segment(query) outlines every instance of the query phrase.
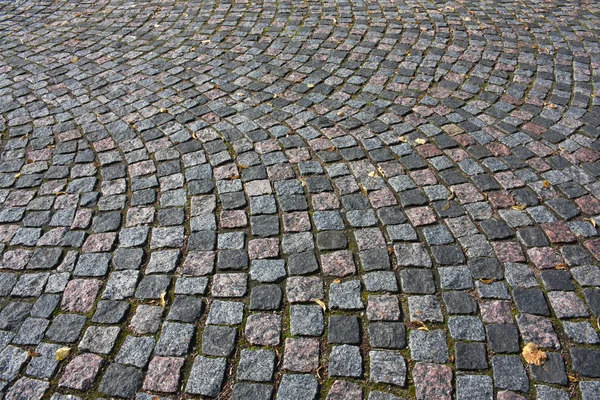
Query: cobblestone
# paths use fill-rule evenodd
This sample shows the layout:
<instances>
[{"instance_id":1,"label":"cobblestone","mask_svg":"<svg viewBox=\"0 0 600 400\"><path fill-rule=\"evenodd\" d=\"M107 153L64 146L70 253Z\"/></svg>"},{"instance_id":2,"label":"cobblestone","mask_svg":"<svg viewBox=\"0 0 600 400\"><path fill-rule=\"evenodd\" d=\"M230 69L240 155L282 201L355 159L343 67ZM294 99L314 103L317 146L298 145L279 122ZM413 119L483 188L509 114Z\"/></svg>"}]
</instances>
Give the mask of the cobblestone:
<instances>
[{"instance_id":1,"label":"cobblestone","mask_svg":"<svg viewBox=\"0 0 600 400\"><path fill-rule=\"evenodd\" d=\"M449 399L598 398L598 317L600 313L600 240L596 226L600 212L600 106L598 86L598 5L594 2L518 2L330 1L224 2L205 1L89 2L20 0L0 3L0 395L8 399L27 398L75 399L93 397L148 399L193 396L239 399ZM519 353L529 341L543 348L548 358L542 366L524 365ZM66 360L55 359L61 346L71 349ZM567 390L571 373L581 378Z\"/></svg>"}]
</instances>

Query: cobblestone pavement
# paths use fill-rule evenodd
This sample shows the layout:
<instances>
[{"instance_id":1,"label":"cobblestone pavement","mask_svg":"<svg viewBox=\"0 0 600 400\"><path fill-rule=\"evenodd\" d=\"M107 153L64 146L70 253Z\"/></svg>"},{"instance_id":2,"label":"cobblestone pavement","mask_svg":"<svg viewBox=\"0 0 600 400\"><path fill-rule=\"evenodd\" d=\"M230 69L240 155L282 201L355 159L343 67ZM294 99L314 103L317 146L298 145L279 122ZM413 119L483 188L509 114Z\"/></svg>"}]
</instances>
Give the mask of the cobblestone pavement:
<instances>
[{"instance_id":1,"label":"cobblestone pavement","mask_svg":"<svg viewBox=\"0 0 600 400\"><path fill-rule=\"evenodd\" d=\"M0 1L0 392L8 399L135 398L141 400L211 397L251 400L534 399L600 399L600 239L595 225L600 222L600 5L593 1L269 1L261 2L159 1ZM527 344L544 364L535 365L523 350Z\"/></svg>"}]
</instances>

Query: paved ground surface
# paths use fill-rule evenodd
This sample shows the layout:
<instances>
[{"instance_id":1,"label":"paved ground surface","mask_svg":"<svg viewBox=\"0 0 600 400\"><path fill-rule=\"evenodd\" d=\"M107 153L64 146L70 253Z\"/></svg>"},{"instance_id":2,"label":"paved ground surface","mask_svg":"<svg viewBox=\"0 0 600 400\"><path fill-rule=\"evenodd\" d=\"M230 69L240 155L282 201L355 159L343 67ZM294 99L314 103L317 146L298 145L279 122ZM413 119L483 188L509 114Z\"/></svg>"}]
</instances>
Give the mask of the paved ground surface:
<instances>
[{"instance_id":1,"label":"paved ground surface","mask_svg":"<svg viewBox=\"0 0 600 400\"><path fill-rule=\"evenodd\" d=\"M282 399L536 399L600 398L599 271L600 157L600 7L592 1L373 1L236 3L188 1L57 1L0 1L0 251L0 390L7 399L160 398ZM530 342L547 353L543 366L529 365L520 352Z\"/></svg>"}]
</instances>

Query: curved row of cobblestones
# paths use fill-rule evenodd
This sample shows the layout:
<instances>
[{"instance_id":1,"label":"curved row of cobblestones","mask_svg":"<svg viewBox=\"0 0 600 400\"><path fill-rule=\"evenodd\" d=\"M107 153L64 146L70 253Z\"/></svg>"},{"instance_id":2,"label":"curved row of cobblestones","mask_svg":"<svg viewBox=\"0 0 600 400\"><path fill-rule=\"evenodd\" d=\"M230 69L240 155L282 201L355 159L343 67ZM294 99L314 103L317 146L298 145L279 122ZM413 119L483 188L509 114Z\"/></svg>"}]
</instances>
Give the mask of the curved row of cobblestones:
<instances>
[{"instance_id":1,"label":"curved row of cobblestones","mask_svg":"<svg viewBox=\"0 0 600 400\"><path fill-rule=\"evenodd\" d=\"M179 1L57 1L0 1L0 392L8 399L134 398L138 399L214 397L239 400L366 399L596 399L600 397L600 241L596 227L600 213L599 6L592 1L287 1L241 2ZM543 366L528 364L520 352L530 342L547 352Z\"/></svg>"}]
</instances>

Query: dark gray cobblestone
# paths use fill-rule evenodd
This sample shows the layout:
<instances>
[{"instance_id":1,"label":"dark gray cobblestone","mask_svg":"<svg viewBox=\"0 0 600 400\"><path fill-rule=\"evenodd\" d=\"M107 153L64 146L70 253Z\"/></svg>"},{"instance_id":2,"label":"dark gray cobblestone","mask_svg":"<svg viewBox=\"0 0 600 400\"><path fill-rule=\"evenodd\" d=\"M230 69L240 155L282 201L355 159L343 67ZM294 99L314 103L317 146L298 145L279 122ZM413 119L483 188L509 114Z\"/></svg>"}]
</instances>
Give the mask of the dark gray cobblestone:
<instances>
[{"instance_id":1,"label":"dark gray cobblestone","mask_svg":"<svg viewBox=\"0 0 600 400\"><path fill-rule=\"evenodd\" d=\"M143 400L209 397L225 399L555 399L600 397L600 240L597 225L600 221L600 7L592 1L396 1L382 0L223 2L196 0L0 1L0 398L17 399L133 398ZM548 354L543 366L528 365L520 352L531 341Z\"/></svg>"}]
</instances>

